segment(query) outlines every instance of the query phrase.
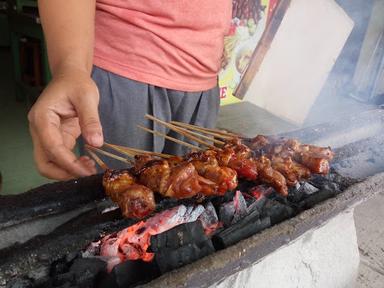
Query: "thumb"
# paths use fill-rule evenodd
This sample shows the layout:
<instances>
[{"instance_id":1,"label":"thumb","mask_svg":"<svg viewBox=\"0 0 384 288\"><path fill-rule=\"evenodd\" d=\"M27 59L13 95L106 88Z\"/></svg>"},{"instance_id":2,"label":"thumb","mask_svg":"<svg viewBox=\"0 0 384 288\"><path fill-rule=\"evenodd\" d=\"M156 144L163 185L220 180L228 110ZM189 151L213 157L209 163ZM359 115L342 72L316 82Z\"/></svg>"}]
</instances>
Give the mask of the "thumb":
<instances>
[{"instance_id":1,"label":"thumb","mask_svg":"<svg viewBox=\"0 0 384 288\"><path fill-rule=\"evenodd\" d=\"M98 102L99 97L97 92L86 95L82 95L77 99L77 103L74 103L79 118L79 122L81 130L82 135L85 140L89 145L97 147L101 147L104 141L103 138L102 127L100 121L98 110Z\"/></svg>"}]
</instances>

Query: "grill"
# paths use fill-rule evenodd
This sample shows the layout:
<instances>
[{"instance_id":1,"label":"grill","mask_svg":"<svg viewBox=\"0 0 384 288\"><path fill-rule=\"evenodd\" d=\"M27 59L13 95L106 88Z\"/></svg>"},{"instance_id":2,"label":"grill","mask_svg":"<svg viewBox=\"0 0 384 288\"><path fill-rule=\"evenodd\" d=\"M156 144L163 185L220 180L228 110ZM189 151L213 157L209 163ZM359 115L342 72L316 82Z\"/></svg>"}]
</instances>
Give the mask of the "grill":
<instances>
[{"instance_id":1,"label":"grill","mask_svg":"<svg viewBox=\"0 0 384 288\"><path fill-rule=\"evenodd\" d=\"M134 220L122 219L119 210L111 208L113 204L104 198L101 182L101 175L94 176L67 182L60 182L46 185L16 196L3 196L0 201L0 259L0 287L63 287L67 285L113 287L133 287L139 285L143 287L209 287L216 284L222 287L236 287L225 282L251 268L259 262L294 242L311 230L316 229L381 191L384 183L384 148L383 125L384 115L382 110L372 110L349 118L288 133L282 136L294 137L305 143L335 146L336 157L332 164L332 172L326 177L316 176L292 189L289 197L284 199L261 188L261 192L250 200L241 193L229 193L224 197L210 199L200 205L206 213L213 205L224 227L218 228L212 238L207 237L201 221L192 220L167 231L151 237L151 246L149 251L155 255L154 261L129 261L116 265L111 272L107 272L107 264L99 258L89 257L89 245L104 236L135 224ZM190 201L178 201L163 199L157 208L160 213L184 206L187 211L194 204ZM246 182L239 189L252 195ZM208 213L207 220L212 220Z\"/></svg>"}]
</instances>

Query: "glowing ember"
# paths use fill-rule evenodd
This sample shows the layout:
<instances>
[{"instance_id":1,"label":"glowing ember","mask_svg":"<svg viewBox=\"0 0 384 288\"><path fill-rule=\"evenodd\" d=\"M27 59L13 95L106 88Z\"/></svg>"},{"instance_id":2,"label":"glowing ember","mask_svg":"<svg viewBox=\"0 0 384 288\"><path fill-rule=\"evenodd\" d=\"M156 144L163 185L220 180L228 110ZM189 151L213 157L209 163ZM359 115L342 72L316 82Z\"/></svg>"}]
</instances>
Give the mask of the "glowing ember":
<instances>
[{"instance_id":1,"label":"glowing ember","mask_svg":"<svg viewBox=\"0 0 384 288\"><path fill-rule=\"evenodd\" d=\"M248 194L252 195L256 200L258 200L263 197L266 196L267 196L273 192L273 189L270 187L267 188L261 185L251 188L248 192Z\"/></svg>"},{"instance_id":2,"label":"glowing ember","mask_svg":"<svg viewBox=\"0 0 384 288\"><path fill-rule=\"evenodd\" d=\"M116 265L127 260L136 260L140 259L144 261L153 261L154 253L147 252L150 245L150 237L164 232L182 224L196 221L201 214L206 210L201 204L195 207L191 206L187 207L182 205L170 209L169 209L159 213L145 221L139 222L127 228L115 233L103 237L100 241L92 243L87 250L90 254L96 255L91 251L95 251L95 246L100 246L99 256L108 262L108 270L111 271L115 265Z\"/></svg>"}]
</instances>

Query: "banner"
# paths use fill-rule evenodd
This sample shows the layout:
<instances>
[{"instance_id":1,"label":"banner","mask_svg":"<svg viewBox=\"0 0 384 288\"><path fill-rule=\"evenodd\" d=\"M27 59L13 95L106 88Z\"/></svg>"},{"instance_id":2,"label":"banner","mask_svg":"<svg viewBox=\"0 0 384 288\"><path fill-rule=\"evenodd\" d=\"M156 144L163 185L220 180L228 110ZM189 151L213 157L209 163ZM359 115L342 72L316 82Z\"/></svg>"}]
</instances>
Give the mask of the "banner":
<instances>
[{"instance_id":1,"label":"banner","mask_svg":"<svg viewBox=\"0 0 384 288\"><path fill-rule=\"evenodd\" d=\"M222 68L219 74L219 81L221 105L235 103L241 100L232 95L241 81L243 75L246 70L254 52L272 15L274 10L277 6L278 0L232 0L233 5L231 26L229 34L224 38L224 50L222 62Z\"/></svg>"}]
</instances>

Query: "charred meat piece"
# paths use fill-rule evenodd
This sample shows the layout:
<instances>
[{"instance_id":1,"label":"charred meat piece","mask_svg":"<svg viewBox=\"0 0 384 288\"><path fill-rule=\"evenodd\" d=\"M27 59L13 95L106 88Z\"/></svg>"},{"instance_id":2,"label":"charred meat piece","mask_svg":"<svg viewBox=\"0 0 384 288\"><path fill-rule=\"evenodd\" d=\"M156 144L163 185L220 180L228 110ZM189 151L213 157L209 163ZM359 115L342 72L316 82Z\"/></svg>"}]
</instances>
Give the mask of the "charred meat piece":
<instances>
[{"instance_id":1,"label":"charred meat piece","mask_svg":"<svg viewBox=\"0 0 384 288\"><path fill-rule=\"evenodd\" d=\"M184 161L179 157L172 157L170 161L163 159L151 159L147 157L147 162L146 163L141 159L139 159L142 165L136 167L136 173L140 183L147 186L152 190L166 197L170 197L179 199L192 197L199 194L209 195L213 195L217 189L217 185L213 182L201 177L193 165Z\"/></svg>"},{"instance_id":2,"label":"charred meat piece","mask_svg":"<svg viewBox=\"0 0 384 288\"><path fill-rule=\"evenodd\" d=\"M299 152L315 158L322 158L328 160L332 160L334 156L334 152L332 151L330 147L319 147L312 145L305 145L301 144L300 147Z\"/></svg>"},{"instance_id":3,"label":"charred meat piece","mask_svg":"<svg viewBox=\"0 0 384 288\"><path fill-rule=\"evenodd\" d=\"M217 189L211 194L204 194L207 195L224 195L228 191L234 190L238 185L237 174L235 170L228 167L224 167L209 165L205 169L204 174L202 174L203 177L215 183Z\"/></svg>"},{"instance_id":4,"label":"charred meat piece","mask_svg":"<svg viewBox=\"0 0 384 288\"><path fill-rule=\"evenodd\" d=\"M294 178L292 175L291 170L298 180L307 178L310 176L310 172L318 174L327 174L329 171L329 160L333 160L334 154L330 147L320 147L313 145L302 144L296 139L276 138L259 135L254 138L249 140L247 140L250 146L257 155L265 155L272 160L272 166L283 174L287 179L287 183L289 184L294 182ZM285 159L292 158L292 164L290 164L290 168L287 167L289 161L285 160L286 164L282 163L282 160L275 157L279 157Z\"/></svg>"},{"instance_id":5,"label":"charred meat piece","mask_svg":"<svg viewBox=\"0 0 384 288\"><path fill-rule=\"evenodd\" d=\"M284 196L288 196L288 189L285 177L279 172L277 170L273 169L271 165L271 161L266 157L264 156L260 156L256 161L256 162L258 166L259 180L264 183L271 185L277 192Z\"/></svg>"},{"instance_id":6,"label":"charred meat piece","mask_svg":"<svg viewBox=\"0 0 384 288\"><path fill-rule=\"evenodd\" d=\"M296 159L305 166L309 168L312 173L321 174L325 175L329 173L330 167L329 162L327 159L321 158L316 158L305 154L301 154L301 155L296 156Z\"/></svg>"},{"instance_id":7,"label":"charred meat piece","mask_svg":"<svg viewBox=\"0 0 384 288\"><path fill-rule=\"evenodd\" d=\"M113 170L107 169L104 174L103 177L103 185L105 189L106 194L116 203L120 193L124 192L127 188L136 182L136 180L134 176L127 170Z\"/></svg>"},{"instance_id":8,"label":"charred meat piece","mask_svg":"<svg viewBox=\"0 0 384 288\"><path fill-rule=\"evenodd\" d=\"M252 157L253 155L252 150L248 147L242 143L240 139L232 139L234 140L227 141L223 148L232 148L237 158L242 159L248 159Z\"/></svg>"},{"instance_id":9,"label":"charred meat piece","mask_svg":"<svg viewBox=\"0 0 384 288\"><path fill-rule=\"evenodd\" d=\"M153 191L143 185L136 184L131 185L122 193L120 195L117 202L122 211L123 215L128 218L142 218L149 215L155 210L156 206L154 195Z\"/></svg>"},{"instance_id":10,"label":"charred meat piece","mask_svg":"<svg viewBox=\"0 0 384 288\"><path fill-rule=\"evenodd\" d=\"M236 188L238 184L236 171L228 167L224 167L220 166L216 158L218 154L213 150L204 150L206 151L190 153L185 157L187 161L193 164L199 175L215 183L216 187L216 191L211 191L211 194L203 193L206 195L224 195L228 191L232 190Z\"/></svg>"},{"instance_id":11,"label":"charred meat piece","mask_svg":"<svg viewBox=\"0 0 384 288\"><path fill-rule=\"evenodd\" d=\"M311 173L310 169L303 165L295 161L290 157L272 156L271 158L272 168L273 168L283 174L286 179L287 183L288 186L292 186L296 184L298 180L299 181L306 179L310 177Z\"/></svg>"},{"instance_id":12,"label":"charred meat piece","mask_svg":"<svg viewBox=\"0 0 384 288\"><path fill-rule=\"evenodd\" d=\"M294 170L293 171L292 159L288 157L285 158L277 156L272 156L271 160L272 168L280 172L286 179L287 185L289 186L293 186L297 183L299 179Z\"/></svg>"},{"instance_id":13,"label":"charred meat piece","mask_svg":"<svg viewBox=\"0 0 384 288\"><path fill-rule=\"evenodd\" d=\"M138 175L139 182L144 185L145 185L152 190L157 192L163 195L168 188L167 186L168 180L171 174L171 168L166 160L149 160L139 172Z\"/></svg>"},{"instance_id":14,"label":"charred meat piece","mask_svg":"<svg viewBox=\"0 0 384 288\"><path fill-rule=\"evenodd\" d=\"M249 140L249 147L253 150L255 151L263 149L265 147L270 144L269 138L263 135L257 135L257 136Z\"/></svg>"},{"instance_id":15,"label":"charred meat piece","mask_svg":"<svg viewBox=\"0 0 384 288\"><path fill-rule=\"evenodd\" d=\"M295 161L292 161L292 165L291 167L298 179L301 180L307 179L311 176L311 172L309 168Z\"/></svg>"},{"instance_id":16,"label":"charred meat piece","mask_svg":"<svg viewBox=\"0 0 384 288\"><path fill-rule=\"evenodd\" d=\"M196 195L200 192L202 188L199 182L200 178L195 168L190 162L186 164L182 164L173 168L166 184L166 190L160 192L165 196L178 199L188 198L192 197Z\"/></svg>"},{"instance_id":17,"label":"charred meat piece","mask_svg":"<svg viewBox=\"0 0 384 288\"><path fill-rule=\"evenodd\" d=\"M240 149L236 151L233 147L226 147L217 153L217 159L220 165L221 166L225 166L230 168L236 171L239 178L251 181L256 181L258 173L257 166L253 158L249 158L250 156L249 151L240 150Z\"/></svg>"},{"instance_id":18,"label":"charred meat piece","mask_svg":"<svg viewBox=\"0 0 384 288\"><path fill-rule=\"evenodd\" d=\"M137 184L134 176L127 170L108 170L104 173L103 180L103 184L106 193L121 209L123 215L127 217L140 218L147 216L155 210L155 203L153 191L142 185Z\"/></svg>"},{"instance_id":19,"label":"charred meat piece","mask_svg":"<svg viewBox=\"0 0 384 288\"><path fill-rule=\"evenodd\" d=\"M168 165L169 163L170 168L176 167L178 165L185 160L182 157L178 156L174 156L172 157L167 159Z\"/></svg>"},{"instance_id":20,"label":"charred meat piece","mask_svg":"<svg viewBox=\"0 0 384 288\"><path fill-rule=\"evenodd\" d=\"M145 155L145 154L143 155L136 155L135 158L133 170L135 174L136 174L140 173L141 169L145 168L148 163L156 159L154 157L150 155Z\"/></svg>"}]
</instances>

